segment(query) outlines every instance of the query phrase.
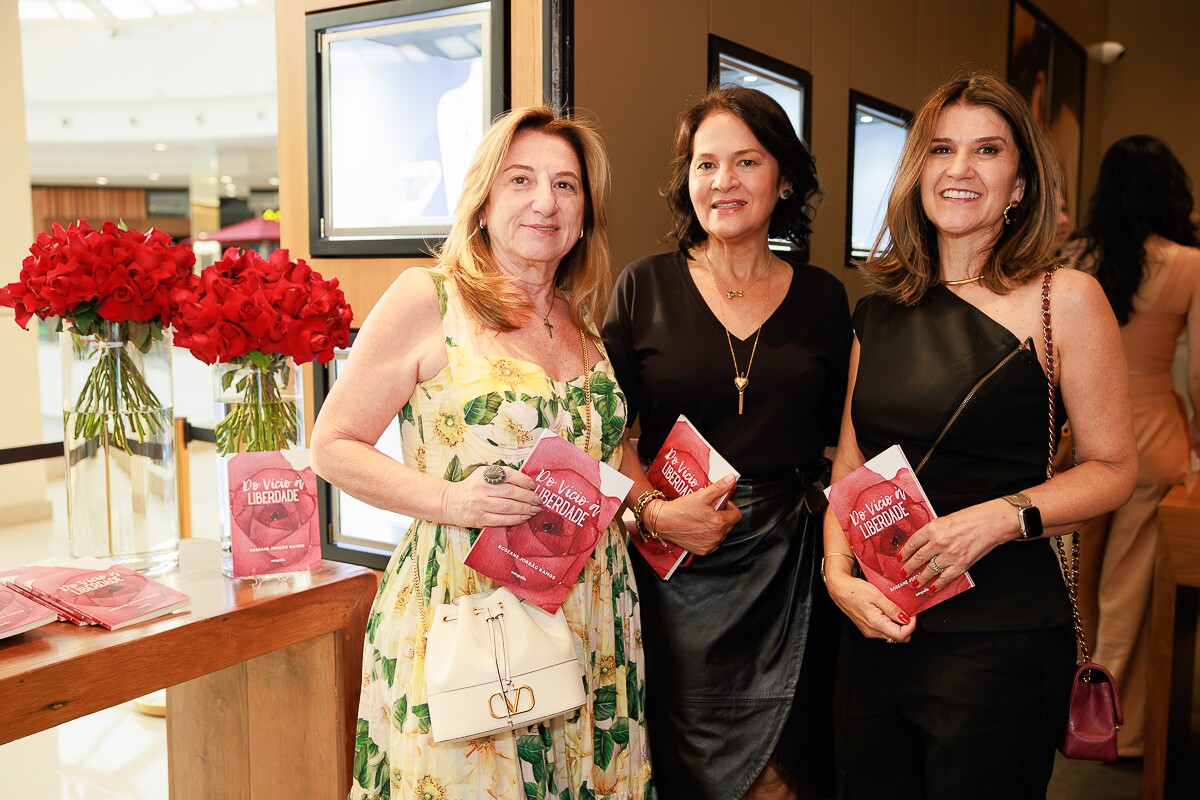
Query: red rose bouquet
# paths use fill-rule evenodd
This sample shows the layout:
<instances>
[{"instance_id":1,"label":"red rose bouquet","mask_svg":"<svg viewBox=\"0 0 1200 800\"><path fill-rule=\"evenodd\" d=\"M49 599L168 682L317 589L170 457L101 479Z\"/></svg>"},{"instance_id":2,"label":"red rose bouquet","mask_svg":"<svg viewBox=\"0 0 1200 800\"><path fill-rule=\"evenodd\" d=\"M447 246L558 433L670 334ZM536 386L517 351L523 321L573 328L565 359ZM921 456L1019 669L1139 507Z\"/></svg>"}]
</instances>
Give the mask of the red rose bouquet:
<instances>
[{"instance_id":1,"label":"red rose bouquet","mask_svg":"<svg viewBox=\"0 0 1200 800\"><path fill-rule=\"evenodd\" d=\"M91 439L103 434L128 453L130 433L142 439L163 427L158 400L126 347L113 345L131 343L143 354L164 337L164 327L171 321L174 293L192 277L194 254L189 247L173 244L170 236L154 229L144 233L105 220L98 232L82 220L65 228L55 222L50 233L39 233L22 265L19 280L0 288L0 305L14 308L16 322L25 328L33 315L54 323L55 330L71 333L77 352L82 348L81 337L95 337L110 344L93 350L90 357L96 359L84 382L74 410L74 439Z\"/></svg>"},{"instance_id":2,"label":"red rose bouquet","mask_svg":"<svg viewBox=\"0 0 1200 800\"><path fill-rule=\"evenodd\" d=\"M335 279L325 280L301 259L292 262L286 249L278 249L267 260L254 251L229 248L220 260L204 269L180 296L174 320L176 343L206 363L230 364L230 369L219 371L219 393L229 394L227 414L214 426L218 454L288 449L300 440L296 404L285 402L284 389L293 381L292 364L332 360L335 348L348 346L352 311Z\"/></svg>"}]
</instances>

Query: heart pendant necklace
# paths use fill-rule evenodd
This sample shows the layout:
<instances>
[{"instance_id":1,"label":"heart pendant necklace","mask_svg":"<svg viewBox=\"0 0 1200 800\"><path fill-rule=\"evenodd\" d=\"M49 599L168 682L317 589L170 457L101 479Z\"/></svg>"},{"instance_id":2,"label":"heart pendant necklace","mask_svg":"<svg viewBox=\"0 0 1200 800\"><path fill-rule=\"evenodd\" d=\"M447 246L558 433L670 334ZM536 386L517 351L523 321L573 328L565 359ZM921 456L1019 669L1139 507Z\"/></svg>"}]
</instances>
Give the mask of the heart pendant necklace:
<instances>
[{"instance_id":1,"label":"heart pendant necklace","mask_svg":"<svg viewBox=\"0 0 1200 800\"><path fill-rule=\"evenodd\" d=\"M733 347L731 333L726 329L727 340L735 370L735 376L733 382L738 392L738 414L742 416L744 407L744 393L749 383L749 375L753 362L762 328L761 324L756 333L746 371L743 374L740 370Z\"/></svg>"}]
</instances>

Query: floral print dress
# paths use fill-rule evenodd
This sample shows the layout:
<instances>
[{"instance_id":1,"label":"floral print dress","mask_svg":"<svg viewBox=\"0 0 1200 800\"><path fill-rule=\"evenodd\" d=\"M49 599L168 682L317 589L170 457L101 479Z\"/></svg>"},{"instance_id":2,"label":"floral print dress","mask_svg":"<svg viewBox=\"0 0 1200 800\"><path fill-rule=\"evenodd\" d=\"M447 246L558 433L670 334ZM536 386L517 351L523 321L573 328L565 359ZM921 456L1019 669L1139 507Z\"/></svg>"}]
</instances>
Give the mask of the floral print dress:
<instances>
[{"instance_id":1,"label":"floral print dress","mask_svg":"<svg viewBox=\"0 0 1200 800\"><path fill-rule=\"evenodd\" d=\"M562 606L583 665L588 703L572 714L513 732L464 742L436 744L431 736L425 685L420 607L415 598L412 558L416 555L427 610L464 595L494 588L495 584L462 564L479 530L417 520L399 544L383 576L367 626L351 798L414 798L418 800L594 800L647 800L653 795L644 714L644 672L637 593L621 526L616 522L607 529ZM606 359L592 365L591 408L583 410L584 375L569 381L552 381L539 366L515 359L479 355L469 351L468 324L456 296L453 278L431 269L441 308L449 364L438 375L420 384L400 414L404 462L416 470L460 481L480 465L499 463L518 469L545 428L584 446L583 412L591 417L591 454L618 468L626 413L624 400Z\"/></svg>"}]
</instances>

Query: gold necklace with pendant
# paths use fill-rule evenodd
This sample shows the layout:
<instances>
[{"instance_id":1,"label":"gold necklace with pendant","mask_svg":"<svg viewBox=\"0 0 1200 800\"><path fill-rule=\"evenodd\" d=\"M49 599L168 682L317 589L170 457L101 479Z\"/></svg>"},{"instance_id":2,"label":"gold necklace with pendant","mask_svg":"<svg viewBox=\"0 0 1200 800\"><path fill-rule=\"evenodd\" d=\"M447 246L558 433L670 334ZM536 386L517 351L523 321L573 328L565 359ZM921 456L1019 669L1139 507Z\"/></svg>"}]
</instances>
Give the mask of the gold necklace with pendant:
<instances>
[{"instance_id":1,"label":"gold necklace with pendant","mask_svg":"<svg viewBox=\"0 0 1200 800\"><path fill-rule=\"evenodd\" d=\"M732 342L732 337L727 326L722 321L722 327L724 328L735 371L733 382L738 394L738 414L742 415L744 411L744 395L749 383L749 375L752 367L763 325L766 320L765 316L757 331L756 331L751 354L744 374L740 369ZM714 290L719 295L721 290L718 288L715 274L709 262L706 251L702 251L706 262ZM767 286L767 308L770 304L770 282ZM734 299L734 293L726 293L730 300ZM759 274L759 278L766 271L765 267ZM756 277L746 288L753 284L758 278ZM770 260L766 266L770 267ZM741 293L736 293L739 298Z\"/></svg>"}]
</instances>

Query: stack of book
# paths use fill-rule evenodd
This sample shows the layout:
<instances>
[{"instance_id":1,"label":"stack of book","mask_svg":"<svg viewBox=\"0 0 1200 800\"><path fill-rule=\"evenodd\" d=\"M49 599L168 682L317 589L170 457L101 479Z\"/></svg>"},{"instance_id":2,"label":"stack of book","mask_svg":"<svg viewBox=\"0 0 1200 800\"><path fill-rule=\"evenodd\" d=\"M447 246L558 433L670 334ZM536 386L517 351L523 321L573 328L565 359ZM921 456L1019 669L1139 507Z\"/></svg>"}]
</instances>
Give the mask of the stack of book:
<instances>
[{"instance_id":1,"label":"stack of book","mask_svg":"<svg viewBox=\"0 0 1200 800\"><path fill-rule=\"evenodd\" d=\"M0 619L0 637L18 633L57 618L78 625L96 625L115 630L186 608L191 601L187 595L121 565L99 559L73 559L59 562L45 562L0 573L0 588L13 594L10 602L26 601L44 610L36 613L41 622L26 625L18 630L6 630Z\"/></svg>"}]
</instances>

